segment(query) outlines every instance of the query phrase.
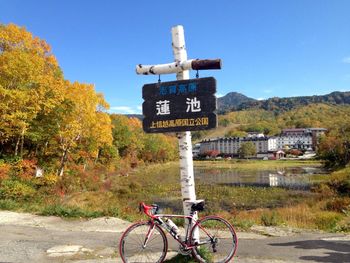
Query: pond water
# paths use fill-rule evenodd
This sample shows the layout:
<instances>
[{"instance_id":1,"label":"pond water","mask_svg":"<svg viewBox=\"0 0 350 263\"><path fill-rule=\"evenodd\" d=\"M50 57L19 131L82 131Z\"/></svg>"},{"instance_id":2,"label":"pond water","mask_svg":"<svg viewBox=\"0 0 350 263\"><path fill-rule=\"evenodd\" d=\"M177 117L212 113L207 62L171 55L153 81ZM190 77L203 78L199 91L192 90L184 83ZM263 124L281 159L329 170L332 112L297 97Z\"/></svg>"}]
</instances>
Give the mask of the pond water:
<instances>
[{"instance_id":1,"label":"pond water","mask_svg":"<svg viewBox=\"0 0 350 263\"><path fill-rule=\"evenodd\" d=\"M214 184L238 186L249 186L272 187L281 187L291 189L302 189L306 190L309 189L312 182L311 175L320 174L327 174L328 172L321 167L293 167L265 170L239 170L224 168L211 168L195 167L194 170L197 183L204 184Z\"/></svg>"}]
</instances>

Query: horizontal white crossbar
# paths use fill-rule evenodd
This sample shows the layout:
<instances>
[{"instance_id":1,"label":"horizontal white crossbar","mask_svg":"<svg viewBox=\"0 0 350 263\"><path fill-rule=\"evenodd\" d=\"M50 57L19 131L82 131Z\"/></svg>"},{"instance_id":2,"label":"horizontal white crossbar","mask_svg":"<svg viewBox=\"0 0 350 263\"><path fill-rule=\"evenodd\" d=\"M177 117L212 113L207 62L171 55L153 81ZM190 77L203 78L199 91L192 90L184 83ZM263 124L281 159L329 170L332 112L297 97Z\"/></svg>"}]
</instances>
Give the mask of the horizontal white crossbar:
<instances>
[{"instance_id":1,"label":"horizontal white crossbar","mask_svg":"<svg viewBox=\"0 0 350 263\"><path fill-rule=\"evenodd\" d=\"M202 60L198 59L192 59L179 62L175 62L166 64L150 65L144 65L140 64L136 66L136 74L153 75L157 75L166 74L177 73L188 70L200 70L217 69L221 69L221 59L206 59Z\"/></svg>"},{"instance_id":2,"label":"horizontal white crossbar","mask_svg":"<svg viewBox=\"0 0 350 263\"><path fill-rule=\"evenodd\" d=\"M180 62L175 62L166 64L150 65L142 65L140 64L136 66L136 73L138 74L151 75L158 75L165 74L178 73L185 70L189 70L192 69L192 63L193 60L194 59Z\"/></svg>"}]
</instances>

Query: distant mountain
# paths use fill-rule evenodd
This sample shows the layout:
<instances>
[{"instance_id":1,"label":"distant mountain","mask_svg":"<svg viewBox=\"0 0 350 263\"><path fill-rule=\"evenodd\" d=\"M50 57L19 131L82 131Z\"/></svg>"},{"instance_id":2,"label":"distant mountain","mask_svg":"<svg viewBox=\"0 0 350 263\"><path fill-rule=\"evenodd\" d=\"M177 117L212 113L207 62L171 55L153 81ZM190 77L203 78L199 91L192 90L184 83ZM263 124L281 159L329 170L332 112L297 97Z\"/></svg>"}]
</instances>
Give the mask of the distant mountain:
<instances>
[{"instance_id":1,"label":"distant mountain","mask_svg":"<svg viewBox=\"0 0 350 263\"><path fill-rule=\"evenodd\" d=\"M289 97L282 98L276 97L270 98L266 100L256 100L248 97L242 94L235 92L231 92L224 96L218 99L218 112L223 113L236 110L252 109L262 109L270 111L279 112L283 112L288 111L297 107L317 103L322 103L334 105L346 104L350 104L350 91L342 92L337 91L329 94L317 96L318 95L311 96Z\"/></svg>"},{"instance_id":2,"label":"distant mountain","mask_svg":"<svg viewBox=\"0 0 350 263\"><path fill-rule=\"evenodd\" d=\"M218 104L218 109L219 113L227 112L228 111L237 110L242 103L254 103L256 100L252 98L250 98L240 93L236 92L231 92L222 97L218 98L217 102Z\"/></svg>"},{"instance_id":3,"label":"distant mountain","mask_svg":"<svg viewBox=\"0 0 350 263\"><path fill-rule=\"evenodd\" d=\"M136 118L142 121L144 117L142 114L125 114L125 116L127 116L129 118Z\"/></svg>"},{"instance_id":4,"label":"distant mountain","mask_svg":"<svg viewBox=\"0 0 350 263\"><path fill-rule=\"evenodd\" d=\"M350 104L350 91L346 92L340 92L336 91L329 94L317 96L316 95L312 96L289 97L283 98L275 97L264 100L259 100L243 102L238 106L237 110L249 109L253 108L258 109L262 109L277 112L275 113L288 111L301 106L305 106L310 104L321 103L335 105L346 104Z\"/></svg>"}]
</instances>

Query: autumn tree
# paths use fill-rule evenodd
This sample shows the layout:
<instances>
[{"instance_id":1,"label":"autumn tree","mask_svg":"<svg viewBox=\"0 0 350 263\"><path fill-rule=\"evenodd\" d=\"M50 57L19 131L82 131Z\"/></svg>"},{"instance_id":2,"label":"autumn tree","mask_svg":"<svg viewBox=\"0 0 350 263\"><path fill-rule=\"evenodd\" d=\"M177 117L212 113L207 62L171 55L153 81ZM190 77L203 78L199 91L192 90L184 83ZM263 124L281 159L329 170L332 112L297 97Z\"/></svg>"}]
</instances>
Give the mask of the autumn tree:
<instances>
[{"instance_id":1,"label":"autumn tree","mask_svg":"<svg viewBox=\"0 0 350 263\"><path fill-rule=\"evenodd\" d=\"M318 146L318 154L321 159L325 160L326 166L331 167L343 167L350 163L350 125L347 123L337 129L332 131L325 136L320 138L320 142Z\"/></svg>"},{"instance_id":2,"label":"autumn tree","mask_svg":"<svg viewBox=\"0 0 350 263\"><path fill-rule=\"evenodd\" d=\"M111 116L113 127L113 144L118 148L119 154L123 157L131 156L135 157L144 148L143 139L144 134L142 128L141 121L135 118L128 118L127 116L123 115L116 114L112 114Z\"/></svg>"},{"instance_id":3,"label":"autumn tree","mask_svg":"<svg viewBox=\"0 0 350 263\"><path fill-rule=\"evenodd\" d=\"M103 98L101 94L97 94L94 89L93 85L87 84L82 84L77 82L71 83L67 81L66 83L65 96L65 105L67 105L66 111L62 112L63 116L57 124L58 128L58 140L61 151L61 159L58 174L62 176L68 156L68 153L78 148L78 147L83 148L88 157L90 154L94 154L97 159L99 147L112 144L112 135L111 131L112 127L110 117L104 112L108 107L108 105Z\"/></svg>"},{"instance_id":4,"label":"autumn tree","mask_svg":"<svg viewBox=\"0 0 350 263\"><path fill-rule=\"evenodd\" d=\"M148 134L144 136L144 147L142 151L140 156L143 160L151 162L163 162L167 161L174 160L178 154L177 149L177 141L175 137L168 136L161 134Z\"/></svg>"},{"instance_id":5,"label":"autumn tree","mask_svg":"<svg viewBox=\"0 0 350 263\"><path fill-rule=\"evenodd\" d=\"M256 148L254 144L255 143L249 142L243 142L238 150L239 157L241 158L245 158L252 157L256 155Z\"/></svg>"},{"instance_id":6,"label":"autumn tree","mask_svg":"<svg viewBox=\"0 0 350 263\"><path fill-rule=\"evenodd\" d=\"M63 75L54 56L51 52L50 46L45 42L24 29L13 24L6 25L0 24L0 113L1 117L0 122L0 143L14 144L14 155L23 154L23 149L24 139L31 124L39 114L49 114L54 108L62 102L63 98Z\"/></svg>"}]
</instances>

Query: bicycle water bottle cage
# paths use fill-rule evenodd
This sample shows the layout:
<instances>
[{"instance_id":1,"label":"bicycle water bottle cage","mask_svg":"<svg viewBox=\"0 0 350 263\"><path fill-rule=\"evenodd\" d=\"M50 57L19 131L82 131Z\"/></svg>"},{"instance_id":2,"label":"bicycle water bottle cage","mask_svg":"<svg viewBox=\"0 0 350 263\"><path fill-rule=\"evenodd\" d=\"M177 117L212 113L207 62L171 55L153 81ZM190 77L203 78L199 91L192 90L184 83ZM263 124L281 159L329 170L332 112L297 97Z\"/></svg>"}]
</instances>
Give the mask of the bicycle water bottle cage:
<instances>
[{"instance_id":1,"label":"bicycle water bottle cage","mask_svg":"<svg viewBox=\"0 0 350 263\"><path fill-rule=\"evenodd\" d=\"M200 202L195 204L194 203L191 207L192 211L203 211L204 209L205 202L203 201Z\"/></svg>"}]
</instances>

